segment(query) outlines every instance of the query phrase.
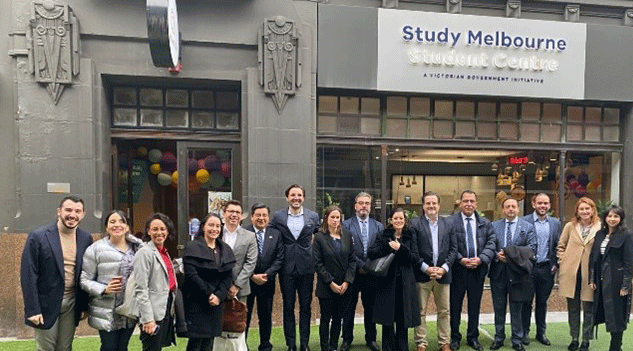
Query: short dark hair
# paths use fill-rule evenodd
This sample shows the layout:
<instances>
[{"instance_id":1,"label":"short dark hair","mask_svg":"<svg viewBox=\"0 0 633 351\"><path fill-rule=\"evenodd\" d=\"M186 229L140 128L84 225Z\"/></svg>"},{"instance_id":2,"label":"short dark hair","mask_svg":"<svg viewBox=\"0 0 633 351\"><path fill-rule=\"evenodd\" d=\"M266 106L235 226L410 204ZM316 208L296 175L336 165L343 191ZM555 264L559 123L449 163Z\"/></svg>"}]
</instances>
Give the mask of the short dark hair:
<instances>
[{"instance_id":1,"label":"short dark hair","mask_svg":"<svg viewBox=\"0 0 633 351\"><path fill-rule=\"evenodd\" d=\"M625 215L623 208L617 205L610 205L603 211L601 215L602 223L602 228L607 230L607 234L608 232L608 225L606 221L607 216L611 212L613 212L620 217L620 221L616 227L615 230L616 231L622 228L622 229L626 230L626 227L624 223Z\"/></svg>"},{"instance_id":2,"label":"short dark hair","mask_svg":"<svg viewBox=\"0 0 633 351\"><path fill-rule=\"evenodd\" d=\"M220 233L218 238L221 240L223 237L223 230L224 224L222 219L220 215L214 212L210 212L204 217L200 223L198 230L195 235L196 238L200 236L204 236L204 227L207 221L212 217L218 218L220 222L221 230L220 228Z\"/></svg>"},{"instance_id":3,"label":"short dark hair","mask_svg":"<svg viewBox=\"0 0 633 351\"><path fill-rule=\"evenodd\" d=\"M258 209L260 209L265 208L267 211L269 215L270 213L270 209L266 204L259 202L255 203L254 203L251 208L251 215Z\"/></svg>"},{"instance_id":4,"label":"short dark hair","mask_svg":"<svg viewBox=\"0 0 633 351\"><path fill-rule=\"evenodd\" d=\"M302 190L302 193L305 198L305 191L304 187L298 184L291 184L285 191L285 196L286 198L289 196L290 190L294 188L298 188Z\"/></svg>"},{"instance_id":5,"label":"short dark hair","mask_svg":"<svg viewBox=\"0 0 633 351\"><path fill-rule=\"evenodd\" d=\"M222 208L222 211L226 211L229 205L239 206L242 210L243 209L240 201L236 200L230 200L225 202Z\"/></svg>"},{"instance_id":6,"label":"short dark hair","mask_svg":"<svg viewBox=\"0 0 633 351\"><path fill-rule=\"evenodd\" d=\"M461 193L460 200L464 199L463 198L464 194L471 194L475 196L475 199L477 199L477 195L475 191L471 190L465 190Z\"/></svg>"},{"instance_id":7,"label":"short dark hair","mask_svg":"<svg viewBox=\"0 0 633 351\"><path fill-rule=\"evenodd\" d=\"M78 196L74 195L70 195L63 197L60 202L58 208L62 208L63 204L68 200L69 200L74 203L81 203L83 208L85 209L85 204L82 198Z\"/></svg>"},{"instance_id":8,"label":"short dark hair","mask_svg":"<svg viewBox=\"0 0 633 351\"><path fill-rule=\"evenodd\" d=\"M149 230L152 220L158 220L162 221L165 225L168 231L167 240L175 238L175 228L173 223L171 219L166 215L162 213L154 213L150 215L146 221L145 228L145 232L143 236L143 241L150 241Z\"/></svg>"},{"instance_id":9,"label":"short dark hair","mask_svg":"<svg viewBox=\"0 0 633 351\"><path fill-rule=\"evenodd\" d=\"M438 202L438 205L441 201L440 196L435 192L431 191L427 191L423 194L422 199L423 204L425 202L425 198L429 196L435 196L437 198Z\"/></svg>"},{"instance_id":10,"label":"short dark hair","mask_svg":"<svg viewBox=\"0 0 633 351\"><path fill-rule=\"evenodd\" d=\"M551 201L551 200L548 194L543 192L541 192L536 194L531 197L531 203L533 203L535 202L537 197L541 196L545 196L546 197Z\"/></svg>"}]
</instances>

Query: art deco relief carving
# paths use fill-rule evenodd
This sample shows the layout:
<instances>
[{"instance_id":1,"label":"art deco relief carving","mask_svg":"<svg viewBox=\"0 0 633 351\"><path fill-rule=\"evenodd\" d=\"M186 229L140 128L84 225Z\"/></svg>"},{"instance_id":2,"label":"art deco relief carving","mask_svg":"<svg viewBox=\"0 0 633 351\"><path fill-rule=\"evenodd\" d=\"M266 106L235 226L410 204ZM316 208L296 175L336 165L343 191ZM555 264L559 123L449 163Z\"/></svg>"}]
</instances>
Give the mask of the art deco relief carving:
<instances>
[{"instance_id":1,"label":"art deco relief carving","mask_svg":"<svg viewBox=\"0 0 633 351\"><path fill-rule=\"evenodd\" d=\"M281 16L277 16L266 19L261 30L258 50L259 72L259 82L264 88L265 94L270 94L279 114L283 109L289 96L294 95L297 87L301 87L301 65L302 65L299 48L299 40L294 21L285 18Z\"/></svg>"},{"instance_id":2,"label":"art deco relief carving","mask_svg":"<svg viewBox=\"0 0 633 351\"><path fill-rule=\"evenodd\" d=\"M77 20L69 6L57 3L51 0L35 1L31 5L30 24L27 33L29 72L35 75L36 82L44 84L53 102L57 104L66 85L73 84L73 77L79 73L79 33Z\"/></svg>"}]
</instances>

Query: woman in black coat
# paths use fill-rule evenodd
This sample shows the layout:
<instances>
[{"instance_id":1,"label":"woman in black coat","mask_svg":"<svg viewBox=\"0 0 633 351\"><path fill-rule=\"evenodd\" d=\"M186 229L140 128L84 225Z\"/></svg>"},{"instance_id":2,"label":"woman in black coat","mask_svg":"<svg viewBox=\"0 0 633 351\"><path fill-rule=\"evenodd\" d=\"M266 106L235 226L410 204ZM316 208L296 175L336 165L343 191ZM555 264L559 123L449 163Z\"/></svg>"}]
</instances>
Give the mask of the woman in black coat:
<instances>
[{"instance_id":1,"label":"woman in black coat","mask_svg":"<svg viewBox=\"0 0 633 351\"><path fill-rule=\"evenodd\" d=\"M622 335L627 326L630 308L631 296L631 279L633 271L633 237L627 232L623 223L625 216L623 209L618 206L609 206L603 214L602 222L603 227L596 235L590 257L590 286L595 290L594 301L594 328L602 323L606 324L607 331L611 333L611 341L609 351L621 351Z\"/></svg>"},{"instance_id":2,"label":"woman in black coat","mask_svg":"<svg viewBox=\"0 0 633 351\"><path fill-rule=\"evenodd\" d=\"M236 260L230 247L220 240L223 226L221 219L216 213L210 213L203 220L194 240L188 243L183 254L183 261L185 273L185 280L183 288L183 296L189 341L187 345L187 351L212 351L214 337L221 335L223 319L223 305L220 303L226 299L228 290L232 283L232 270Z\"/></svg>"},{"instance_id":3,"label":"woman in black coat","mask_svg":"<svg viewBox=\"0 0 633 351\"><path fill-rule=\"evenodd\" d=\"M341 226L341 209L337 206L328 206L325 211L323 223L319 232L315 235L312 246L315 269L318 277L316 291L316 295L319 299L321 318L319 329L321 351L335 351L338 347L338 340L341 328L342 314L345 305L349 303L349 292L350 286L353 282L356 266L353 252L351 235L347 232L343 232Z\"/></svg>"},{"instance_id":4,"label":"woman in black coat","mask_svg":"<svg viewBox=\"0 0 633 351\"><path fill-rule=\"evenodd\" d=\"M369 259L376 259L387 255L393 252L395 257L389 268L389 272L386 278L377 278L377 287L374 308L374 321L382 325L382 347L384 351L399 350L408 350L408 328L420 325L420 313L414 273L414 268L419 260L416 235L413 229L406 224L404 212L400 207L393 212L391 219L391 223L376 239L369 249L367 254ZM394 323L396 328L394 333Z\"/></svg>"}]
</instances>

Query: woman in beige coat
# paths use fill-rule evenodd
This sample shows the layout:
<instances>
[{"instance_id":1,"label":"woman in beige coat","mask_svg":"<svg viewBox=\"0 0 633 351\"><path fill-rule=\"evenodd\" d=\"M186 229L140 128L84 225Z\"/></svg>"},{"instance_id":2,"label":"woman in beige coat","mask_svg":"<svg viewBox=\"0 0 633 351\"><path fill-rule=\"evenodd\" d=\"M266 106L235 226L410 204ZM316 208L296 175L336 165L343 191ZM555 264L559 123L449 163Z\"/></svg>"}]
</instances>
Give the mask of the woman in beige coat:
<instances>
[{"instance_id":1,"label":"woman in beige coat","mask_svg":"<svg viewBox=\"0 0 633 351\"><path fill-rule=\"evenodd\" d=\"M600 229L600 222L594 201L587 197L581 197L575 205L575 215L571 222L567 223L562 232L557 249L559 265L559 294L567 298L568 312L568 319L572 341L568 347L569 351L587 351L589 347L589 342L592 338L593 306L593 291L589 285L589 259L596 232ZM581 304L583 312L583 340L579 347L580 317Z\"/></svg>"}]
</instances>

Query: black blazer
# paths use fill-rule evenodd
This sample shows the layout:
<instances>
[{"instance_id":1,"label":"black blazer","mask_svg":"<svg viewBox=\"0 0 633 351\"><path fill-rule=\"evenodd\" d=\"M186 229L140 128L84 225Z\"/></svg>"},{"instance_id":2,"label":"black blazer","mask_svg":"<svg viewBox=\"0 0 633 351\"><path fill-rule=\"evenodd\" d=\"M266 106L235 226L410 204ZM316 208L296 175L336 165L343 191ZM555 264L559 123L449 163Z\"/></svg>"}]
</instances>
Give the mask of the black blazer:
<instances>
[{"instance_id":1,"label":"black blazer","mask_svg":"<svg viewBox=\"0 0 633 351\"><path fill-rule=\"evenodd\" d=\"M457 242L453 227L445 218L438 216L438 258L436 266L440 267L446 264L448 267L448 271L438 282L442 284L451 284L452 275L451 268L457 255ZM421 270L422 262L431 267L435 266L433 262L433 250L431 228L425 215L411 221L411 226L416 233L418 253L420 258L418 263L414 270L416 281L422 283L430 281L430 277Z\"/></svg>"},{"instance_id":2,"label":"black blazer","mask_svg":"<svg viewBox=\"0 0 633 351\"><path fill-rule=\"evenodd\" d=\"M305 275L314 274L314 267L312 257L312 248L311 246L313 234L318 230L319 224L319 217L316 212L303 207L304 226L297 240L295 239L287 225L288 213L288 208L286 207L274 213L272 217L269 225L281 233L283 242L285 247L285 255L283 267L279 273Z\"/></svg>"},{"instance_id":3,"label":"black blazer","mask_svg":"<svg viewBox=\"0 0 633 351\"><path fill-rule=\"evenodd\" d=\"M352 248L352 239L348 232L343 231L340 241L341 249L339 254L334 249L334 240L330 235L319 232L314 236L314 241L312 245L315 269L318 277L316 291L316 296L320 298L329 298L336 294L330 289L329 285L333 280L337 285L347 281L351 285L353 282L356 268L356 264Z\"/></svg>"},{"instance_id":4,"label":"black blazer","mask_svg":"<svg viewBox=\"0 0 633 351\"><path fill-rule=\"evenodd\" d=\"M560 237L562 227L559 219L553 217L547 216L550 226L548 244L548 258L550 265L550 271L553 266L558 266L557 252L557 248ZM522 217L522 219L534 225L535 221L534 217L534 213L531 213ZM537 249L534 253L536 257L538 250L538 239L535 228L534 233L536 239L536 243Z\"/></svg>"},{"instance_id":5,"label":"black blazer","mask_svg":"<svg viewBox=\"0 0 633 351\"><path fill-rule=\"evenodd\" d=\"M360 225L356 216L353 216L343 222L342 226L343 230L349 232L351 235L353 243L353 250L357 269L362 269L368 260L367 256L365 254L361 238L361 232ZM371 247L377 236L381 234L385 227L379 222L371 218L368 218L368 248Z\"/></svg>"},{"instance_id":6,"label":"black blazer","mask_svg":"<svg viewBox=\"0 0 633 351\"><path fill-rule=\"evenodd\" d=\"M59 316L64 290L64 273L63 256L57 222L37 229L30 233L25 244L21 264L21 284L24 302L25 313L25 325L40 329L50 329ZM82 311L88 311L88 294L80 286L80 281L84 252L93 242L92 236L84 230L77 228L76 233L75 295L75 324L79 323ZM35 325L26 319L37 314L42 314L44 319L44 325Z\"/></svg>"},{"instance_id":7,"label":"black blazer","mask_svg":"<svg viewBox=\"0 0 633 351\"><path fill-rule=\"evenodd\" d=\"M273 280L283 265L284 257L284 247L280 231L269 226L265 229L264 236L264 242L261 256L258 251L257 261L254 274L259 274L263 273L267 274L269 281ZM257 234L257 228L256 230L252 224L244 228Z\"/></svg>"},{"instance_id":8,"label":"black blazer","mask_svg":"<svg viewBox=\"0 0 633 351\"><path fill-rule=\"evenodd\" d=\"M485 277L489 266L495 255L496 244L494 234L489 220L481 217L475 212L475 218L477 225L476 236L477 254L482 262L478 270L483 275L481 278ZM468 256L466 244L466 234L464 228L462 216L462 212L461 211L447 218L448 221L452 222L457 244L457 250L455 262L459 262L463 258Z\"/></svg>"}]
</instances>

